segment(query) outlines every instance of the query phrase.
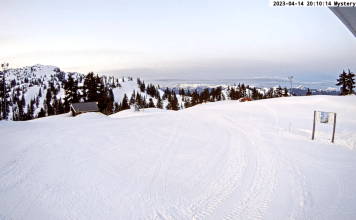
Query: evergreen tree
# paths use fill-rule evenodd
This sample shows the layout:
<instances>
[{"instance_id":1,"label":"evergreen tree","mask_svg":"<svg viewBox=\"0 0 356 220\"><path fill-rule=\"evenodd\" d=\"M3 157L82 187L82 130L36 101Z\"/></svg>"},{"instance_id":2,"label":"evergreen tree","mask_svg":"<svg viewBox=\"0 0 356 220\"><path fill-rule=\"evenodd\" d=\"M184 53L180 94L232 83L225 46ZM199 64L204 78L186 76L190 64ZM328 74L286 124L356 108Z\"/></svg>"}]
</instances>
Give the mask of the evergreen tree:
<instances>
[{"instance_id":1,"label":"evergreen tree","mask_svg":"<svg viewBox=\"0 0 356 220\"><path fill-rule=\"evenodd\" d=\"M148 108L148 105L146 101L146 97L145 96L142 100L142 105L144 108Z\"/></svg>"},{"instance_id":2,"label":"evergreen tree","mask_svg":"<svg viewBox=\"0 0 356 220\"><path fill-rule=\"evenodd\" d=\"M288 95L288 90L286 86L284 89L284 96L287 97Z\"/></svg>"},{"instance_id":3,"label":"evergreen tree","mask_svg":"<svg viewBox=\"0 0 356 220\"><path fill-rule=\"evenodd\" d=\"M39 108L39 102L40 100L38 95L36 98L36 108Z\"/></svg>"},{"instance_id":4,"label":"evergreen tree","mask_svg":"<svg viewBox=\"0 0 356 220\"><path fill-rule=\"evenodd\" d=\"M170 94L171 96L171 92L168 88L168 86L164 92L164 94L162 98L163 100L167 99Z\"/></svg>"},{"instance_id":5,"label":"evergreen tree","mask_svg":"<svg viewBox=\"0 0 356 220\"><path fill-rule=\"evenodd\" d=\"M28 118L29 120L34 118L35 106L35 101L36 100L32 99L31 98L30 103L27 108L28 114Z\"/></svg>"},{"instance_id":6,"label":"evergreen tree","mask_svg":"<svg viewBox=\"0 0 356 220\"><path fill-rule=\"evenodd\" d=\"M172 108L171 103L169 101L166 107L167 110L171 110Z\"/></svg>"},{"instance_id":7,"label":"evergreen tree","mask_svg":"<svg viewBox=\"0 0 356 220\"><path fill-rule=\"evenodd\" d=\"M98 76L94 76L93 72L89 72L85 78L83 86L83 93L85 101L91 102L96 101L97 101L98 97L98 94L100 86L100 79Z\"/></svg>"},{"instance_id":8,"label":"evergreen tree","mask_svg":"<svg viewBox=\"0 0 356 220\"><path fill-rule=\"evenodd\" d=\"M104 114L107 114L106 110L107 110L106 108L109 101L109 100L106 89L103 83L101 83L97 93L97 100L96 100L98 104L99 111Z\"/></svg>"},{"instance_id":9,"label":"evergreen tree","mask_svg":"<svg viewBox=\"0 0 356 220\"><path fill-rule=\"evenodd\" d=\"M57 115L58 114L59 106L59 102L57 98L58 97L54 95L52 101L53 115Z\"/></svg>"},{"instance_id":10,"label":"evergreen tree","mask_svg":"<svg viewBox=\"0 0 356 220\"><path fill-rule=\"evenodd\" d=\"M168 101L169 101L168 105L169 105L171 110L176 110L176 111L180 109L178 100L176 96L175 92L171 93L173 94L173 96L169 96Z\"/></svg>"},{"instance_id":11,"label":"evergreen tree","mask_svg":"<svg viewBox=\"0 0 356 220\"><path fill-rule=\"evenodd\" d=\"M273 88L270 88L267 93L266 92L265 98L274 98L274 93Z\"/></svg>"},{"instance_id":12,"label":"evergreen tree","mask_svg":"<svg viewBox=\"0 0 356 220\"><path fill-rule=\"evenodd\" d=\"M180 95L184 97L185 96L185 92L183 88L182 88L179 93Z\"/></svg>"},{"instance_id":13,"label":"evergreen tree","mask_svg":"<svg viewBox=\"0 0 356 220\"><path fill-rule=\"evenodd\" d=\"M120 111L120 106L117 101L116 103L115 101L114 106L114 113L116 113Z\"/></svg>"},{"instance_id":14,"label":"evergreen tree","mask_svg":"<svg viewBox=\"0 0 356 220\"><path fill-rule=\"evenodd\" d=\"M69 74L68 77L68 79L64 86L65 92L65 99L67 104L70 105L70 104L79 102L78 89L78 82L76 79L74 82L74 77L73 79L72 74ZM66 106L66 108L69 108L69 106Z\"/></svg>"},{"instance_id":15,"label":"evergreen tree","mask_svg":"<svg viewBox=\"0 0 356 220\"><path fill-rule=\"evenodd\" d=\"M355 78L355 74L349 70L349 72L346 79L348 80L346 80L347 82L347 86L348 92L349 94L353 94L354 92L355 85L355 81L354 76Z\"/></svg>"},{"instance_id":16,"label":"evergreen tree","mask_svg":"<svg viewBox=\"0 0 356 220\"><path fill-rule=\"evenodd\" d=\"M140 90L141 92L145 92L145 85L144 80L140 85Z\"/></svg>"},{"instance_id":17,"label":"evergreen tree","mask_svg":"<svg viewBox=\"0 0 356 220\"><path fill-rule=\"evenodd\" d=\"M155 106L153 102L153 100L154 99L150 98L149 99L148 107L151 108L155 108Z\"/></svg>"},{"instance_id":18,"label":"evergreen tree","mask_svg":"<svg viewBox=\"0 0 356 220\"><path fill-rule=\"evenodd\" d=\"M210 100L210 96L209 89L207 88L205 89L204 90L200 95L200 98L199 99L200 103L205 102L205 103Z\"/></svg>"},{"instance_id":19,"label":"evergreen tree","mask_svg":"<svg viewBox=\"0 0 356 220\"><path fill-rule=\"evenodd\" d=\"M115 107L114 108L115 101L113 91L110 89L108 92L108 99L107 110L107 114L112 114L116 111L114 109Z\"/></svg>"},{"instance_id":20,"label":"evergreen tree","mask_svg":"<svg viewBox=\"0 0 356 220\"><path fill-rule=\"evenodd\" d=\"M306 96L308 96L312 95L311 91L308 87L308 90L306 94Z\"/></svg>"},{"instance_id":21,"label":"evergreen tree","mask_svg":"<svg viewBox=\"0 0 356 220\"><path fill-rule=\"evenodd\" d=\"M192 107L193 106L194 106L198 104L199 100L199 96L197 90L194 90L193 95L192 93L192 98L190 102Z\"/></svg>"},{"instance_id":22,"label":"evergreen tree","mask_svg":"<svg viewBox=\"0 0 356 220\"><path fill-rule=\"evenodd\" d=\"M26 101L24 96L24 92L22 92L22 94L21 101L20 101L23 107L27 106L26 105Z\"/></svg>"},{"instance_id":23,"label":"evergreen tree","mask_svg":"<svg viewBox=\"0 0 356 220\"><path fill-rule=\"evenodd\" d=\"M17 102L12 106L12 120L15 121L19 121L18 113L18 109Z\"/></svg>"},{"instance_id":24,"label":"evergreen tree","mask_svg":"<svg viewBox=\"0 0 356 220\"><path fill-rule=\"evenodd\" d=\"M47 112L47 116L50 116L54 114L54 110L51 103L52 103L52 96L51 91L52 90L48 89L46 91L46 99L44 100L44 104L46 112Z\"/></svg>"},{"instance_id":25,"label":"evergreen tree","mask_svg":"<svg viewBox=\"0 0 356 220\"><path fill-rule=\"evenodd\" d=\"M283 93L283 90L280 85L279 86L275 91L275 97L282 97Z\"/></svg>"},{"instance_id":26,"label":"evergreen tree","mask_svg":"<svg viewBox=\"0 0 356 220\"><path fill-rule=\"evenodd\" d=\"M231 87L229 94L230 101L231 100L238 100L240 98L240 94L239 90L235 90L234 87Z\"/></svg>"},{"instance_id":27,"label":"evergreen tree","mask_svg":"<svg viewBox=\"0 0 356 220\"><path fill-rule=\"evenodd\" d=\"M24 120L25 116L24 109L25 105L25 101L23 100L19 100L17 104L17 117L16 115L17 120L21 121Z\"/></svg>"},{"instance_id":28,"label":"evergreen tree","mask_svg":"<svg viewBox=\"0 0 356 220\"><path fill-rule=\"evenodd\" d=\"M135 90L134 89L130 99L129 105L131 105L135 104L135 96L136 98L135 94Z\"/></svg>"},{"instance_id":29,"label":"evergreen tree","mask_svg":"<svg viewBox=\"0 0 356 220\"><path fill-rule=\"evenodd\" d=\"M162 109L163 109L163 104L160 96L158 96L156 107Z\"/></svg>"},{"instance_id":30,"label":"evergreen tree","mask_svg":"<svg viewBox=\"0 0 356 220\"><path fill-rule=\"evenodd\" d=\"M58 102L58 113L61 114L65 113L65 110L64 105L61 98L60 98Z\"/></svg>"},{"instance_id":31,"label":"evergreen tree","mask_svg":"<svg viewBox=\"0 0 356 220\"><path fill-rule=\"evenodd\" d=\"M128 99L126 94L125 92L121 106L121 110L130 109L130 107L128 103Z\"/></svg>"},{"instance_id":32,"label":"evergreen tree","mask_svg":"<svg viewBox=\"0 0 356 220\"><path fill-rule=\"evenodd\" d=\"M42 108L41 107L39 114L38 112L37 118L45 117L46 115L46 113L44 109Z\"/></svg>"},{"instance_id":33,"label":"evergreen tree","mask_svg":"<svg viewBox=\"0 0 356 220\"><path fill-rule=\"evenodd\" d=\"M7 120L10 112L10 108L9 107L11 103L9 102L10 98L9 93L9 89L6 83L3 79L4 75L2 74L4 73L0 74L0 120Z\"/></svg>"},{"instance_id":34,"label":"evergreen tree","mask_svg":"<svg viewBox=\"0 0 356 220\"><path fill-rule=\"evenodd\" d=\"M238 99L242 97L246 97L246 88L244 84L242 84L239 91L240 91L240 95L241 94L239 98Z\"/></svg>"},{"instance_id":35,"label":"evergreen tree","mask_svg":"<svg viewBox=\"0 0 356 220\"><path fill-rule=\"evenodd\" d=\"M112 91L112 89L108 88L110 89L105 88L103 84L100 87L100 91L98 99L98 105L100 112L105 113L103 114L109 115L114 113L114 95Z\"/></svg>"},{"instance_id":36,"label":"evergreen tree","mask_svg":"<svg viewBox=\"0 0 356 220\"><path fill-rule=\"evenodd\" d=\"M256 88L254 87L252 90L252 99L256 100L260 99L260 94Z\"/></svg>"},{"instance_id":37,"label":"evergreen tree","mask_svg":"<svg viewBox=\"0 0 356 220\"><path fill-rule=\"evenodd\" d=\"M141 96L140 93L137 92L136 97L136 105L140 107L142 106L142 101L143 101Z\"/></svg>"},{"instance_id":38,"label":"evergreen tree","mask_svg":"<svg viewBox=\"0 0 356 220\"><path fill-rule=\"evenodd\" d=\"M342 87L340 89L341 93L340 95L345 95L349 94L348 88L347 75L345 71L343 69L343 73L338 76L340 77L336 80L339 82L335 85L340 86Z\"/></svg>"},{"instance_id":39,"label":"evergreen tree","mask_svg":"<svg viewBox=\"0 0 356 220\"><path fill-rule=\"evenodd\" d=\"M190 98L186 97L185 96L184 103L184 107L187 108L191 107Z\"/></svg>"}]
</instances>

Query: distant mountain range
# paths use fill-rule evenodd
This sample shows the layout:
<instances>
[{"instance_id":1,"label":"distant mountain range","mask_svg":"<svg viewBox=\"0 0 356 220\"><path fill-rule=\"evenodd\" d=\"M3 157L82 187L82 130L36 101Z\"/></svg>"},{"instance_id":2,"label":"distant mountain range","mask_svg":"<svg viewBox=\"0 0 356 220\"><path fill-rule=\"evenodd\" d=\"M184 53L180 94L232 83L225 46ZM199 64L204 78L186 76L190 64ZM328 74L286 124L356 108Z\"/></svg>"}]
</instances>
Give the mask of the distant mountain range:
<instances>
[{"instance_id":1,"label":"distant mountain range","mask_svg":"<svg viewBox=\"0 0 356 220\"><path fill-rule=\"evenodd\" d=\"M335 88L332 88L330 87L326 89L310 89L310 90L312 93L312 95L339 95L340 93L340 91ZM293 89L292 92L296 95L305 95L308 89L308 88L305 87L301 85Z\"/></svg>"},{"instance_id":2,"label":"distant mountain range","mask_svg":"<svg viewBox=\"0 0 356 220\"><path fill-rule=\"evenodd\" d=\"M184 89L186 93L188 90L192 93L195 89L199 93L203 92L206 88L210 90L213 88L220 87L224 90L228 89L229 86L235 86L233 85L224 84L220 85L199 84L176 84L176 85L169 87L168 88L174 91L178 94L179 90ZM312 93L312 95L336 95L340 94L340 90L339 92L336 88L332 88L330 87L326 89L315 89L309 88ZM301 85L297 87L292 89L293 94L299 96L303 96L307 94L308 88L303 86L304 85ZM264 87L260 88L256 87L259 92L263 93L267 91L271 88L275 89L279 86L276 86L272 87ZM162 87L163 90L168 87ZM290 91L291 93L290 88L286 88ZM254 87L250 86L248 87L252 88Z\"/></svg>"}]
</instances>

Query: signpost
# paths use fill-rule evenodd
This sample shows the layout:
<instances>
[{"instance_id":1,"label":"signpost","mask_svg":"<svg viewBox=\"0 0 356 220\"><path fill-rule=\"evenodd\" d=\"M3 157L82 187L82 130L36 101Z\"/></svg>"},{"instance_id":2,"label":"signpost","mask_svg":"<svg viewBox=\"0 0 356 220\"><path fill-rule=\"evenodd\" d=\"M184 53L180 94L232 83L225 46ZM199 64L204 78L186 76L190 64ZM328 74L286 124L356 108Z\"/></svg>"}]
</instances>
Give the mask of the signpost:
<instances>
[{"instance_id":1,"label":"signpost","mask_svg":"<svg viewBox=\"0 0 356 220\"><path fill-rule=\"evenodd\" d=\"M332 139L332 143L334 143L335 130L336 126L336 113L328 112L314 111L313 131L312 134L312 140L314 140L315 132L315 126L317 122L327 124L333 124L333 130Z\"/></svg>"}]
</instances>

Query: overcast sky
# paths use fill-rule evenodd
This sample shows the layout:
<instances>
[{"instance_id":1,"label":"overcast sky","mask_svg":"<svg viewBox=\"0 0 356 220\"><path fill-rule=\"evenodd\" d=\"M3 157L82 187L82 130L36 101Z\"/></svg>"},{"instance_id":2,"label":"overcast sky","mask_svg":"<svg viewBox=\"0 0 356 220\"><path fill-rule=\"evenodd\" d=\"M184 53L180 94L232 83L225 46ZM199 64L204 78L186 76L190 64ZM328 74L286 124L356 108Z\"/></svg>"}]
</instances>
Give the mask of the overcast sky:
<instances>
[{"instance_id":1,"label":"overcast sky","mask_svg":"<svg viewBox=\"0 0 356 220\"><path fill-rule=\"evenodd\" d=\"M239 78L259 76L291 76L298 77L339 75L344 68L356 71L356 39L329 8L319 7L278 8L269 6L269 0L196 1L192 0L169 1L165 0L92 1L88 0L65 1L43 0L1 0L0 27L0 62L9 62L12 69L38 64L59 66L63 71L75 71L86 74L91 71L95 73L108 75L171 78Z\"/></svg>"}]
</instances>

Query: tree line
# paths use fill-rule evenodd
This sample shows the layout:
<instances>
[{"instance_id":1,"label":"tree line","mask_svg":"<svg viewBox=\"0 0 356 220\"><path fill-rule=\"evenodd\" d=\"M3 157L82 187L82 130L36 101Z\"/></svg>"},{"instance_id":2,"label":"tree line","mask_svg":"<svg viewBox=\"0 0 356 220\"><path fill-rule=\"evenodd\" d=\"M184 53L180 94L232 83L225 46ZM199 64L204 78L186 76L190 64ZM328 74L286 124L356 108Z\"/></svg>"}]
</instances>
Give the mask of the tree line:
<instances>
[{"instance_id":1,"label":"tree line","mask_svg":"<svg viewBox=\"0 0 356 220\"><path fill-rule=\"evenodd\" d=\"M130 99L125 93L121 102L115 102L113 89L121 86L118 79L109 78L110 84L106 76L99 77L92 72L88 73L85 77L73 77L75 73L69 73L66 80L65 73L58 71L51 78L46 85L46 80L40 79L29 79L25 78L20 83L13 78L8 85L0 77L0 120L8 119L8 116L11 110L12 116L12 120L17 121L27 120L69 112L71 103L81 102L97 102L99 111L107 115L128 109L133 105L142 108L156 108L174 110L179 110L185 108L189 108L202 103L226 100L238 100L244 97L248 97L255 100L279 97L289 96L289 92L287 88L281 88L280 86L275 89L271 88L267 91L262 93L254 87L242 84L235 85L227 88L226 97L221 86L215 88L205 89L201 92L181 89L175 91L168 88L162 91L163 95L160 95L160 88L148 83L146 87L146 83L137 77L138 91L133 90ZM340 87L340 95L354 94L355 82L355 74L348 70L348 74L344 71L340 74L336 85ZM27 87L23 87L21 83L27 83L31 87L35 85L40 86L37 96L33 97L26 101L25 94ZM56 97L62 89L64 92L64 99ZM44 99L41 107L37 115L35 115L36 110L40 107L40 98ZM180 104L178 100L177 92L182 98ZM133 81L133 77L128 77L127 81ZM165 99L167 101L167 105L162 104ZM311 95L310 88L306 95ZM121 82L125 82L124 77ZM4 100L7 104L5 108ZM157 101L154 103L153 98Z\"/></svg>"}]
</instances>

